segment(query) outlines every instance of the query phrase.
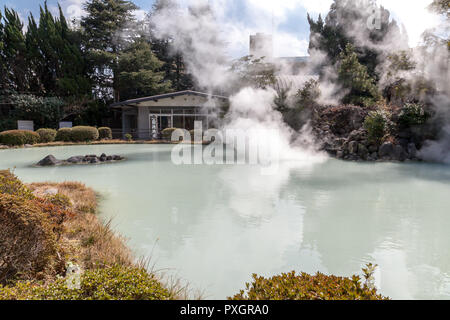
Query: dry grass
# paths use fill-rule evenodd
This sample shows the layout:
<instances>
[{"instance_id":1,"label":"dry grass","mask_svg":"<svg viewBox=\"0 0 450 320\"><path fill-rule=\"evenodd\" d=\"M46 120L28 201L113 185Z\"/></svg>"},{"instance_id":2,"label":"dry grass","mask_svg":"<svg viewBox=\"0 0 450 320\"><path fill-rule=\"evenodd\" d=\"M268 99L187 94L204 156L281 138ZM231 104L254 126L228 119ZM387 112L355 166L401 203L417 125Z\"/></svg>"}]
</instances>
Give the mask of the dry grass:
<instances>
[{"instance_id":1,"label":"dry grass","mask_svg":"<svg viewBox=\"0 0 450 320\"><path fill-rule=\"evenodd\" d=\"M77 263L85 269L91 269L101 267L106 267L117 265L132 266L134 260L130 250L126 245L126 241L112 230L109 223L103 224L96 215L98 197L94 191L83 184L75 182L65 182L63 183L33 183L29 185L34 194L38 196L44 196L46 190L53 189L57 189L58 193L67 196L71 201L73 209L75 214L64 222L64 231L62 236L61 243L65 250L67 256L67 260Z\"/></svg>"},{"instance_id":2,"label":"dry grass","mask_svg":"<svg viewBox=\"0 0 450 320\"><path fill-rule=\"evenodd\" d=\"M57 189L58 193L66 196L70 199L75 214L65 221L62 236L59 242L66 256L66 260L77 264L84 270L109 267L116 265L127 266L135 266L144 268L156 276L169 292L171 296L179 300L192 299L199 299L203 298L203 293L192 290L187 282L173 276L169 276L165 270L156 270L149 259L135 259L131 251L126 244L126 240L111 229L111 220L105 223L101 222L96 214L97 210L98 195L90 188L80 182L49 183L34 183L27 185L36 196L45 197L48 189Z\"/></svg>"}]
</instances>

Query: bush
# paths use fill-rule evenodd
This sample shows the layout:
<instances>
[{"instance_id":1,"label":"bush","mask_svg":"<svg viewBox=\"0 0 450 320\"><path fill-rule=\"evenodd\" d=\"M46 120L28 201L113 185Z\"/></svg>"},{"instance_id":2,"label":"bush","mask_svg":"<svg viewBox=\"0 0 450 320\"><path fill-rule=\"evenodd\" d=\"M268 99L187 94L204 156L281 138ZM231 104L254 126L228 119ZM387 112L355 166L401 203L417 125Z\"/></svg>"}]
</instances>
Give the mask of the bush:
<instances>
[{"instance_id":1,"label":"bush","mask_svg":"<svg viewBox=\"0 0 450 320\"><path fill-rule=\"evenodd\" d=\"M162 131L161 133L163 140L170 141L171 141L172 137L172 133L176 130L178 129L176 128L167 128L163 130Z\"/></svg>"},{"instance_id":2,"label":"bush","mask_svg":"<svg viewBox=\"0 0 450 320\"><path fill-rule=\"evenodd\" d=\"M167 300L173 298L169 292L160 283L154 276L148 273L143 269L131 267L115 266L110 268L91 270L86 271L81 277L80 289L71 289L67 288L66 279L59 279L53 283L47 286L43 284L34 285L29 282L19 282L15 287L0 287L0 300Z\"/></svg>"},{"instance_id":3,"label":"bush","mask_svg":"<svg viewBox=\"0 0 450 320\"><path fill-rule=\"evenodd\" d=\"M71 141L72 137L72 129L70 128L60 128L57 132L55 139L56 141L67 142Z\"/></svg>"},{"instance_id":4,"label":"bush","mask_svg":"<svg viewBox=\"0 0 450 320\"><path fill-rule=\"evenodd\" d=\"M15 280L20 276L20 279L29 279L39 277L39 274L52 267L56 254L56 238L53 232L53 224L37 205L30 201L18 196L2 193L0 196L0 248L1 246L0 255L0 284L5 284Z\"/></svg>"},{"instance_id":5,"label":"bush","mask_svg":"<svg viewBox=\"0 0 450 320\"><path fill-rule=\"evenodd\" d=\"M57 131L53 129L50 129L42 128L36 131L39 134L40 138L40 142L43 143L54 142L57 134Z\"/></svg>"},{"instance_id":6,"label":"bush","mask_svg":"<svg viewBox=\"0 0 450 320\"><path fill-rule=\"evenodd\" d=\"M26 199L34 199L34 195L11 171L7 170L0 170L0 194L5 194L14 195Z\"/></svg>"},{"instance_id":7,"label":"bush","mask_svg":"<svg viewBox=\"0 0 450 320\"><path fill-rule=\"evenodd\" d=\"M388 132L388 127L389 121L388 117L385 112L380 110L376 111L373 111L369 113L364 122L364 127L368 133L368 138L369 142L377 144L381 144L385 136Z\"/></svg>"},{"instance_id":8,"label":"bush","mask_svg":"<svg viewBox=\"0 0 450 320\"><path fill-rule=\"evenodd\" d=\"M124 135L126 136L124 136L127 141L131 142L133 139L132 135L128 133L126 134Z\"/></svg>"},{"instance_id":9,"label":"bush","mask_svg":"<svg viewBox=\"0 0 450 320\"><path fill-rule=\"evenodd\" d=\"M40 137L36 132L24 130L12 130L8 131L5 131L0 133L0 143L12 146L15 146L27 144L35 144L39 142Z\"/></svg>"},{"instance_id":10,"label":"bush","mask_svg":"<svg viewBox=\"0 0 450 320\"><path fill-rule=\"evenodd\" d=\"M98 129L99 135L99 139L102 140L111 140L112 138L112 130L108 127L102 127Z\"/></svg>"},{"instance_id":11,"label":"bush","mask_svg":"<svg viewBox=\"0 0 450 320\"><path fill-rule=\"evenodd\" d=\"M304 273L297 275L295 271L287 274L283 274L268 279L254 275L252 284L246 284L246 291L242 291L230 299L235 300L384 300L389 299L378 294L376 290L371 283L374 267L370 264L367 269L364 269L366 281L363 285L359 276L355 275L350 278L338 277L333 275L328 276L318 272L315 276Z\"/></svg>"},{"instance_id":12,"label":"bush","mask_svg":"<svg viewBox=\"0 0 450 320\"><path fill-rule=\"evenodd\" d=\"M99 133L98 129L94 127L84 126L78 126L72 128L71 139L72 141L77 142L83 142L94 141L98 139L99 137Z\"/></svg>"},{"instance_id":13,"label":"bush","mask_svg":"<svg viewBox=\"0 0 450 320\"><path fill-rule=\"evenodd\" d=\"M403 107L399 115L399 124L404 127L410 127L418 125L422 125L426 123L426 121L430 118L430 114L426 112L421 104L406 103Z\"/></svg>"}]
</instances>

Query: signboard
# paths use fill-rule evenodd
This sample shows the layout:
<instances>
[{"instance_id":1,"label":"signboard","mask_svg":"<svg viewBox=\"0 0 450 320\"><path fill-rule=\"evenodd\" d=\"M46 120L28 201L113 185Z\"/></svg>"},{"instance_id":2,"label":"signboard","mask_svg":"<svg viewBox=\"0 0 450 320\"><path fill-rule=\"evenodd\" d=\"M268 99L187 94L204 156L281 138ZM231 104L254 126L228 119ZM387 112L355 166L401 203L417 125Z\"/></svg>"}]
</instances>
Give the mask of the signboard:
<instances>
[{"instance_id":1,"label":"signboard","mask_svg":"<svg viewBox=\"0 0 450 320\"><path fill-rule=\"evenodd\" d=\"M155 140L158 138L158 125L157 116L153 115L150 115L150 129L151 137L154 141Z\"/></svg>"},{"instance_id":2,"label":"signboard","mask_svg":"<svg viewBox=\"0 0 450 320\"><path fill-rule=\"evenodd\" d=\"M59 124L59 128L71 128L73 127L73 123L71 122L60 122Z\"/></svg>"},{"instance_id":3,"label":"signboard","mask_svg":"<svg viewBox=\"0 0 450 320\"><path fill-rule=\"evenodd\" d=\"M32 121L18 120L17 123L18 130L21 130L34 131L34 122Z\"/></svg>"}]
</instances>

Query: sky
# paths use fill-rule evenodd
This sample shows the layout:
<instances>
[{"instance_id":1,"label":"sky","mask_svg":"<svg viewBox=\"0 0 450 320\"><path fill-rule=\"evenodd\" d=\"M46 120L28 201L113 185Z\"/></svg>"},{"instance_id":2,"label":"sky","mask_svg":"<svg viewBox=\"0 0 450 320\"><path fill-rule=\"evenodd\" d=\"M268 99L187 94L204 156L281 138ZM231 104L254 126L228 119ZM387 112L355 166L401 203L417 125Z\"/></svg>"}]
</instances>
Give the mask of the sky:
<instances>
[{"instance_id":1,"label":"sky","mask_svg":"<svg viewBox=\"0 0 450 320\"><path fill-rule=\"evenodd\" d=\"M229 44L229 55L236 57L248 54L248 36L257 32L274 33L275 56L306 56L309 40L309 26L306 19L307 11L315 18L320 13L326 15L333 0L210 0L220 21ZM438 20L425 9L432 0L378 0L379 3L389 10L394 18L402 24L408 32L411 47L419 43L421 33L427 28L434 27ZM6 6L16 9L25 22L29 12L39 17L39 5L45 2L41 0L0 0L0 7ZM59 0L66 17L78 17L83 14L82 5L87 0ZM154 0L134 0L133 2L140 8L136 13L136 17L141 17L150 10ZM56 12L58 0L47 0L48 6ZM189 2L201 0L179 0L181 4L185 5Z\"/></svg>"}]
</instances>

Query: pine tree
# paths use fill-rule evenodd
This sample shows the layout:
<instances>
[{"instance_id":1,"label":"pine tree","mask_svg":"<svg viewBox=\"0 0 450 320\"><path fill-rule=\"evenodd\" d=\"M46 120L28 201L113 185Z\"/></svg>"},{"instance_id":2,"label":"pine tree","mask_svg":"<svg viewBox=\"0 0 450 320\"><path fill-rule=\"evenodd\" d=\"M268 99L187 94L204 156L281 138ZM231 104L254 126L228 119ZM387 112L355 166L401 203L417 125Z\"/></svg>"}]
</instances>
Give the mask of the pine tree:
<instances>
[{"instance_id":1,"label":"pine tree","mask_svg":"<svg viewBox=\"0 0 450 320\"><path fill-rule=\"evenodd\" d=\"M154 95L170 91L171 84L170 81L164 81L164 72L159 71L163 64L153 53L149 44L143 39L137 39L131 46L120 54L118 67L119 77L119 82L120 98L123 100L140 97Z\"/></svg>"},{"instance_id":2,"label":"pine tree","mask_svg":"<svg viewBox=\"0 0 450 320\"><path fill-rule=\"evenodd\" d=\"M190 90L194 88L194 83L191 75L187 72L182 53L174 50L171 46L172 39L168 38L160 38L156 36L154 31L155 27L155 23L151 20L154 16L159 14L162 10L177 10L177 6L174 0L156 0L148 17L150 35L152 48L159 60L164 62L162 69L165 71L165 80L172 82L172 88L177 91Z\"/></svg>"},{"instance_id":3,"label":"pine tree","mask_svg":"<svg viewBox=\"0 0 450 320\"><path fill-rule=\"evenodd\" d=\"M104 97L112 96L115 101L119 101L118 59L122 50L126 48L129 44L131 34L127 34L127 27L134 22L133 12L138 7L130 1L120 0L89 0L84 7L87 14L81 21L81 25L84 31L84 45L88 54L88 58L90 62L91 74L97 88L97 96Z\"/></svg>"},{"instance_id":4,"label":"pine tree","mask_svg":"<svg viewBox=\"0 0 450 320\"><path fill-rule=\"evenodd\" d=\"M381 59L385 58L382 51L376 49L376 46L381 44L389 37L396 40L391 46L396 45L398 50L407 48L408 39L406 35L401 33L396 21L390 18L390 12L382 7L377 7L373 1L345 0L334 0L329 12L324 21L320 15L316 22L308 14L308 21L311 29L309 50L319 50L326 53L331 64L335 64L339 59L341 53L345 51L347 45L351 43L359 57L360 62L367 67L371 77L377 78L376 68ZM368 24L371 20L374 9L378 10L380 19L379 26L369 28Z\"/></svg>"},{"instance_id":5,"label":"pine tree","mask_svg":"<svg viewBox=\"0 0 450 320\"><path fill-rule=\"evenodd\" d=\"M370 75L366 66L360 63L360 62L354 48L350 43L346 47L345 51L340 54L340 61L338 73L338 77L339 83L346 89L350 91L343 100L343 102L365 106L372 106L380 97L375 81Z\"/></svg>"}]
</instances>

